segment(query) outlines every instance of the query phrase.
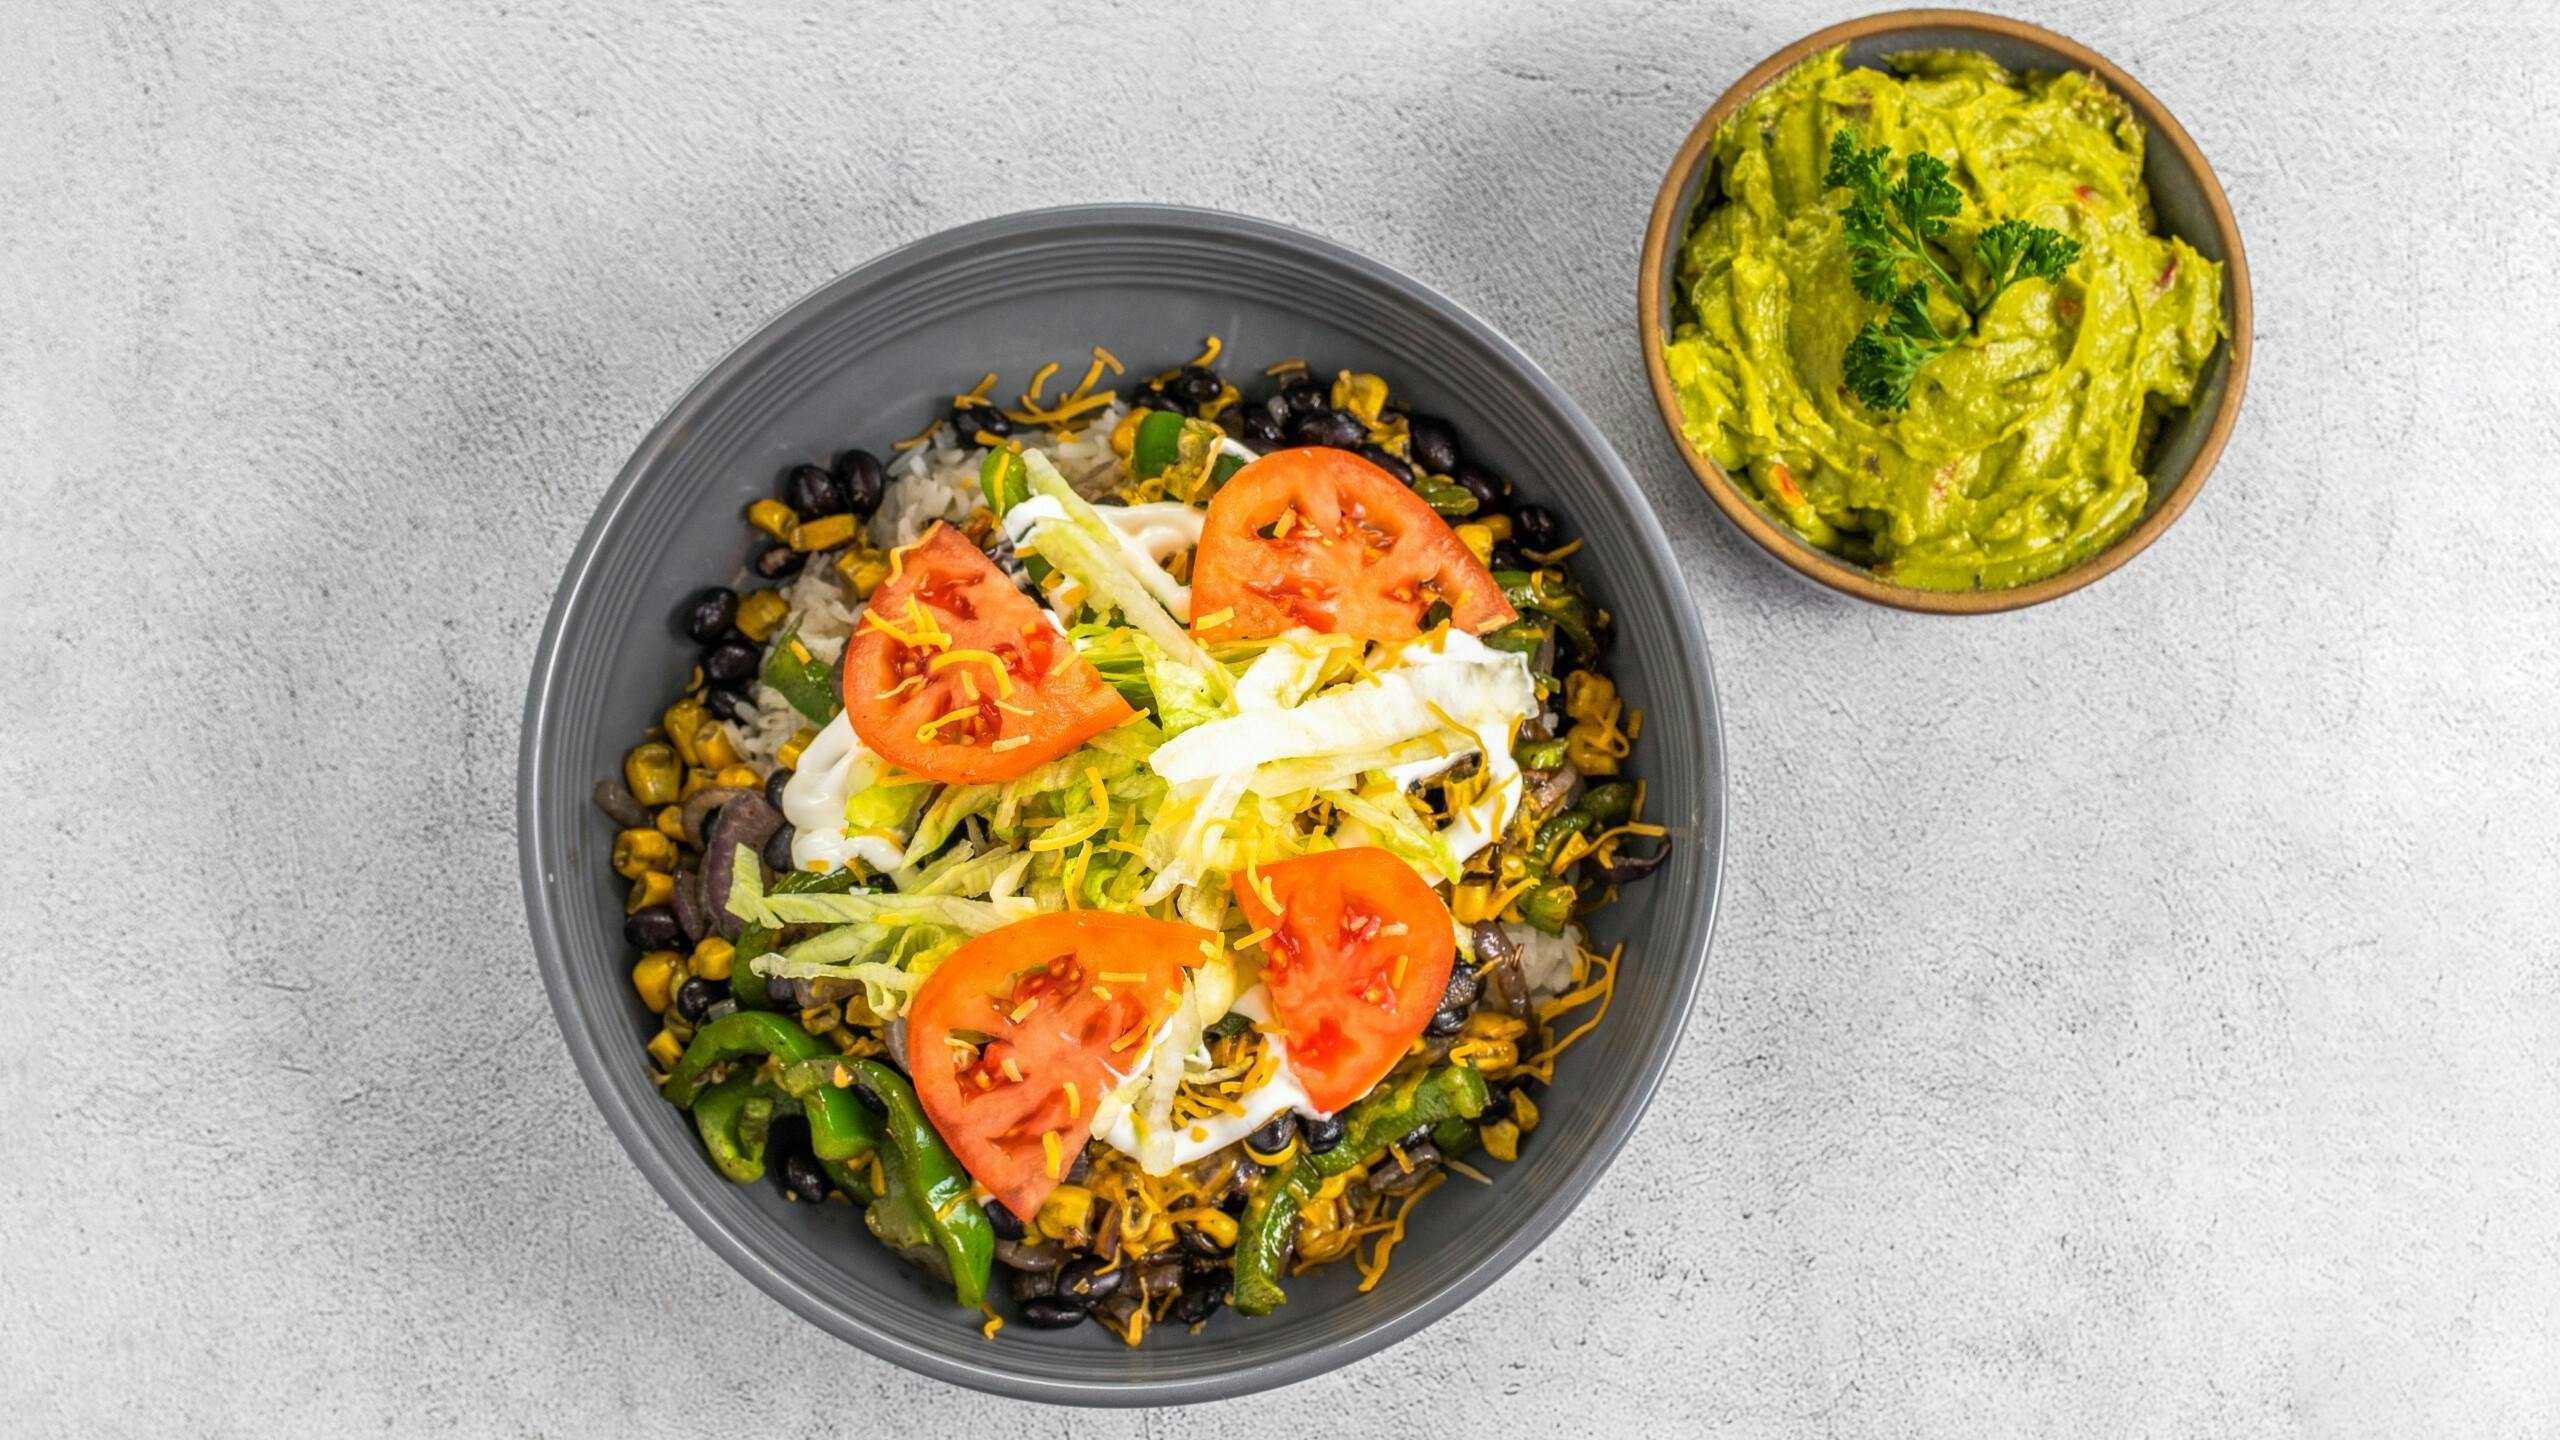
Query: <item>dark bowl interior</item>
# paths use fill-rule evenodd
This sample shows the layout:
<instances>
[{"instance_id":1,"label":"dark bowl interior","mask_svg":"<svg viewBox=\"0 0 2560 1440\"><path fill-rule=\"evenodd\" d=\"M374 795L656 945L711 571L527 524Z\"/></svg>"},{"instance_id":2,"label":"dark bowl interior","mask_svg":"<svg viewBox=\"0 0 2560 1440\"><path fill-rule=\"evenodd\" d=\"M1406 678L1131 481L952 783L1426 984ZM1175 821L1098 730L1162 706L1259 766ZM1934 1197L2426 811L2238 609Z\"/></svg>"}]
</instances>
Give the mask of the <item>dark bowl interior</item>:
<instances>
[{"instance_id":1,"label":"dark bowl interior","mask_svg":"<svg viewBox=\"0 0 2560 1440\"><path fill-rule=\"evenodd\" d=\"M2240 327L2248 323L2245 264L2226 241L2215 210L2216 181L2168 138L2177 123L2153 96L2118 84L2149 130L2143 175L2152 193L2158 230L2184 240L2207 258L2225 266L2224 312ZM1889 56L1912 50L1949 49L1977 51L2015 71L2064 71L2090 68L2082 59L2028 35L2009 33L2016 25L1988 16L1976 23L1950 18L1883 25L1844 43L1844 66L1884 69ZM2192 405L2164 418L2148 458L2149 511L2156 511L2198 463L2230 398L2235 343L2227 337L2210 357ZM1679 218L1659 262L1661 305L1653 319L1667 339L1680 303L1677 276L1680 248L1712 170L1712 152L1703 150L1679 189L1675 213ZM1868 573L1776 525L1782 541L1826 568ZM1673 426L1673 442L1686 450L1687 442Z\"/></svg>"},{"instance_id":2,"label":"dark bowl interior","mask_svg":"<svg viewBox=\"0 0 2560 1440\"><path fill-rule=\"evenodd\" d=\"M1621 1146L1658 1081L1689 1014L1711 930L1723 847L1723 748L1705 644L1664 537L1621 463L1579 410L1509 343L1435 293L1325 241L1256 220L1162 207L1113 206L1026 213L963 227L901 250L834 281L767 325L702 379L639 448L590 521L554 602L531 682L520 763L522 873L538 960L571 1052L612 1127L669 1204L737 1269L799 1313L879 1356L956 1383L1023 1397L1093 1405L1224 1398L1299 1379L1374 1352L1452 1310L1524 1256L1563 1219ZM1232 374L1290 357L1384 374L1401 398L1454 421L1469 451L1566 516L1589 543L1576 565L1620 618L1614 672L1646 719L1636 763L1650 782L1647 816L1671 827L1678 859L1604 916L1601 937L1629 941L1630 958L1604 1030L1564 1058L1536 1139L1490 1188L1458 1183L1437 1191L1379 1288L1361 1296L1349 1265L1293 1281L1287 1306L1259 1322L1224 1312L1197 1335L1172 1327L1129 1350L1097 1327L980 1337L980 1317L878 1248L850 1208L788 1205L772 1185L731 1186L705 1161L686 1118L656 1096L642 1046L655 1025L628 986L620 887L606 864L613 829L586 798L679 684L691 657L668 620L688 590L733 576L749 548L741 511L790 465L855 443L884 452L992 368L1014 385L1052 358L1073 375L1097 342L1142 374L1191 358L1209 333L1223 337Z\"/></svg>"}]
</instances>

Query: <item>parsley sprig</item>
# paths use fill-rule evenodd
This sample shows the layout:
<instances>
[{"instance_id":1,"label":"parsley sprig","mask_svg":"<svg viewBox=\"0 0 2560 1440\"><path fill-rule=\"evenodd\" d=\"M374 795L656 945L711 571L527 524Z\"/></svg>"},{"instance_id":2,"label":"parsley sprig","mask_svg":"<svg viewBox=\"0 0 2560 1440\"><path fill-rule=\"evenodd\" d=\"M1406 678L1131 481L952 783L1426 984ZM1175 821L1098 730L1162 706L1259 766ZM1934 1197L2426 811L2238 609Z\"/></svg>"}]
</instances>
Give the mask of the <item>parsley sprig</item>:
<instances>
[{"instance_id":1,"label":"parsley sprig","mask_svg":"<svg viewBox=\"0 0 2560 1440\"><path fill-rule=\"evenodd\" d=\"M1844 376L1852 391L1871 408L1891 412L1907 407L1912 381L1925 366L1960 343L2003 292L2023 279L2057 282L2081 254L2081 244L2052 229L2015 219L1996 222L1975 235L1972 258L1985 275L1979 299L1941 263L1936 250L1965 204L1946 163L1923 151L1904 158L1898 179L1889 176L1890 146L1861 149L1852 130L1834 132L1824 185L1851 192L1840 214L1856 291L1887 311L1866 322L1843 355ZM1967 316L1963 329L1942 330L1929 313L1933 280ZM1905 278L1915 265L1919 278Z\"/></svg>"}]
</instances>

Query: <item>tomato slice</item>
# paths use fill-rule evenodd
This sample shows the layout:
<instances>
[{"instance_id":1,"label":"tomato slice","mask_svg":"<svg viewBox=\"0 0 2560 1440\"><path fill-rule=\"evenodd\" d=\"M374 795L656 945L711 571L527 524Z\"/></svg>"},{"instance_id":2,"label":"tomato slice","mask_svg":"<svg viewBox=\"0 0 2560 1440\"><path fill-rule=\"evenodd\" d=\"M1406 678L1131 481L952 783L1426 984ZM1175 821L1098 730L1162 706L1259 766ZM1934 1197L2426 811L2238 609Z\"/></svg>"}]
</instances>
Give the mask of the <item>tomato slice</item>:
<instances>
[{"instance_id":1,"label":"tomato slice","mask_svg":"<svg viewBox=\"0 0 2560 1440\"><path fill-rule=\"evenodd\" d=\"M1403 641L1423 633L1423 617L1435 600L1447 603L1452 624L1475 634L1497 629L1519 618L1488 571L1430 505L1384 470L1346 450L1310 447L1271 452L1242 467L1213 497L1193 566L1192 614L1218 623L1194 625L1202 638L1216 640L1274 635L1298 626L1368 639Z\"/></svg>"},{"instance_id":2,"label":"tomato slice","mask_svg":"<svg viewBox=\"0 0 2560 1440\"><path fill-rule=\"evenodd\" d=\"M1452 919L1438 896L1409 865L1386 850L1363 847L1317 853L1258 866L1239 877L1235 896L1253 927L1268 930L1262 979L1271 996L1273 1015L1286 1037L1289 1061L1311 1101L1326 1113L1338 1110L1370 1091L1406 1053L1441 1004L1456 953Z\"/></svg>"},{"instance_id":3,"label":"tomato slice","mask_svg":"<svg viewBox=\"0 0 2560 1440\"><path fill-rule=\"evenodd\" d=\"M1130 719L1136 713L974 543L947 525L938 524L922 541L900 553L897 575L877 588L847 649L842 688L850 726L865 745L903 771L944 783L989 783L1015 778Z\"/></svg>"},{"instance_id":4,"label":"tomato slice","mask_svg":"<svg viewBox=\"0 0 2560 1440\"><path fill-rule=\"evenodd\" d=\"M1203 959L1202 944L1218 938L1203 929L1144 917L1088 910L1050 913L1008 925L976 938L948 956L919 989L907 1014L909 1071L927 1116L974 1178L1021 1218L1035 1213L1086 1144L1097 1103L1118 1085L1183 991L1185 966Z\"/></svg>"}]
</instances>

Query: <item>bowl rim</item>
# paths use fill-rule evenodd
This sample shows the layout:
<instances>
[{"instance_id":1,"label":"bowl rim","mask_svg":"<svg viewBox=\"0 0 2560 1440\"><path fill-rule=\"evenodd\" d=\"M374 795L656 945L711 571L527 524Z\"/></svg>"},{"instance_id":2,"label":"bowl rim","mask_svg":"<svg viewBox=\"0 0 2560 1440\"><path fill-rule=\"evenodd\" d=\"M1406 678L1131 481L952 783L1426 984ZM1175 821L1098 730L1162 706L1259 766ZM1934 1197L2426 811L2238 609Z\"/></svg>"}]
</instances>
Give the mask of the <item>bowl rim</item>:
<instances>
[{"instance_id":1,"label":"bowl rim","mask_svg":"<svg viewBox=\"0 0 2560 1440\"><path fill-rule=\"evenodd\" d=\"M713 1252L786 1308L839 1339L904 1369L984 1393L1065 1405L1100 1407L1179 1404L1231 1399L1307 1379L1387 1349L1455 1311L1512 1270L1550 1236L1612 1166L1659 1091L1694 1016L1721 908L1728 832L1728 763L1723 715L1703 623L1670 541L1623 458L1574 399L1521 349L1469 309L1411 276L1329 239L1277 222L1199 207L1126 202L1042 207L967 222L898 246L835 276L766 318L692 383L649 431L598 500L569 558L545 619L528 680L517 758L518 868L538 970L572 1064L623 1149L660 1197ZM1655 610L1683 653L1694 657L1687 689L1702 718L1700 741L1712 763L1698 839L1711 856L1699 899L1693 945L1680 947L1666 1035L1640 1062L1625 1101L1605 1114L1588 1153L1507 1237L1431 1292L1422 1293L1365 1327L1253 1365L1187 1378L1065 1381L1006 1370L993 1350L983 1366L953 1362L763 1259L688 1193L685 1178L656 1162L634 1098L611 1083L611 1060L581 1010L557 910L571 903L548 877L567 868L538 823L539 796L560 784L550 752L574 724L559 696L566 624L596 586L602 542L662 456L694 427L707 404L805 316L901 267L1035 233L1094 226L1160 227L1237 242L1273 245L1396 292L1456 329L1515 372L1596 460L1597 483L1617 493L1632 516L1631 540L1644 564L1669 580Z\"/></svg>"},{"instance_id":2,"label":"bowl rim","mask_svg":"<svg viewBox=\"0 0 2560 1440\"><path fill-rule=\"evenodd\" d=\"M1760 62L1722 94L1688 135L1669 167L1646 226L1638 277L1638 321L1646 369L1658 410L1683 460L1716 506L1765 552L1794 571L1836 592L1897 609L1927 614L1976 615L2018 610L2067 595L2110 575L2145 549L2182 515L2213 471L2239 414L2249 369L2253 322L2248 263L2236 220L2214 169L2170 110L2123 69L2077 41L2024 21L1967 9L1921 8L1880 13L1829 26L1791 43ZM2224 259L2230 302L2229 358L2226 382L2202 445L2183 475L2139 523L2097 555L2054 576L2003 590L1935 591L1898 585L1812 547L1760 510L1716 463L1690 443L1665 356L1667 266L1683 218L1681 200L1723 121L1777 78L1820 51L1891 31L1924 27L1959 30L2043 46L2097 76L2133 106L2154 139L2165 141L2199 182Z\"/></svg>"}]
</instances>

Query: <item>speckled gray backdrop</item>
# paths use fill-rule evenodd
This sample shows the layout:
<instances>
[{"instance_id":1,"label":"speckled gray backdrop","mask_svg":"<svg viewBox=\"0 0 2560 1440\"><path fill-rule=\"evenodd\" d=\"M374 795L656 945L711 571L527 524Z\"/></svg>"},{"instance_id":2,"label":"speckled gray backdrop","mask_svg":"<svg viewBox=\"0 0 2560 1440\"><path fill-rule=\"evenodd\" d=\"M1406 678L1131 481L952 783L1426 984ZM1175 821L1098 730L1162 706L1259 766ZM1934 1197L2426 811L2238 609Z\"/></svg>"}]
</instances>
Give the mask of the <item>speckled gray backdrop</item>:
<instances>
[{"instance_id":1,"label":"speckled gray backdrop","mask_svg":"<svg viewBox=\"0 0 2560 1440\"><path fill-rule=\"evenodd\" d=\"M0 18L0 773L15 816L0 879L0 1430L15 1434L1176 1434L1211 1417L1041 1411L909 1378L796 1322L700 1247L639 1180L569 1069L527 956L510 812L518 709L542 609L587 510L642 432L711 358L840 268L948 224L1038 202L1131 197L1246 209L1345 239L1476 307L1572 388L1631 460L1678 542L1717 653L1735 763L1728 908L1691 1038L1628 1155L1535 1260L1425 1336L1254 1409L1347 1431L1561 1433L1670 1424L1743 1435L2560 1434L2560 533L2554 533L2560 23L2540 4L2026 6L2144 77L2218 163L2255 260L2260 332L2248 407L2218 476L2163 544L2093 591L2019 617L1953 623L1881 613L1800 589L1740 547L1660 439L1629 329L1637 239L1661 166L1713 94L1768 51L1856 6L1771 4L1038 6L928 2L833 15L748 5L9 3Z\"/></svg>"}]
</instances>

